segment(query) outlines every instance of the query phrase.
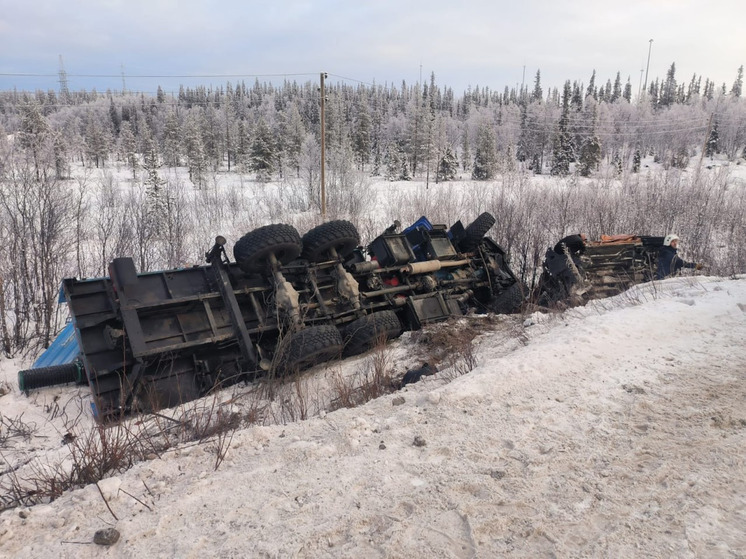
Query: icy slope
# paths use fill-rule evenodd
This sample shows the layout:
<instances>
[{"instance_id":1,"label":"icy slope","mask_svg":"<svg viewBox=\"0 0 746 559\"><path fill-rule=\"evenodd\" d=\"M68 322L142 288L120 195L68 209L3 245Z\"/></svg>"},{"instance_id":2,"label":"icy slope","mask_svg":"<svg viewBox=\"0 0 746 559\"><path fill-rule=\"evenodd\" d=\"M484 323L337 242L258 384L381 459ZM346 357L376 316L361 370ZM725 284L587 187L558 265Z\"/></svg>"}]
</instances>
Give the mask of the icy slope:
<instances>
[{"instance_id":1,"label":"icy slope","mask_svg":"<svg viewBox=\"0 0 746 559\"><path fill-rule=\"evenodd\" d=\"M137 465L123 475L99 483L118 522L113 518L95 485L67 494L51 504L8 511L0 515L0 557L276 557L493 557L497 556L726 557L746 555L746 408L746 278L731 280L709 278L669 280L561 314L528 316L522 345L506 355L504 334L484 334L479 340L479 367L448 384L433 378L360 407L285 426L257 427L237 432L223 464L213 472L215 457L205 445L190 446ZM123 536L108 552L90 543L95 531L112 524ZM23 404L20 394L0 397L0 409ZM391 405L397 396L404 396L404 404Z\"/></svg>"}]
</instances>

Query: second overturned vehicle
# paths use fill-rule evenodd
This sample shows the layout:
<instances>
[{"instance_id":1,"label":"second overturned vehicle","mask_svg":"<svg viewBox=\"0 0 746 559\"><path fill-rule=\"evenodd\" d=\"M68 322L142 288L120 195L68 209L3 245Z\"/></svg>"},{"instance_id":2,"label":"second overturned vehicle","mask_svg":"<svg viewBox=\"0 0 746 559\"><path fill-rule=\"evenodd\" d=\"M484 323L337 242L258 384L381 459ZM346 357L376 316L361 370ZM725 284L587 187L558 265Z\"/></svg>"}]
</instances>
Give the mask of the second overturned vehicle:
<instances>
[{"instance_id":1,"label":"second overturned vehicle","mask_svg":"<svg viewBox=\"0 0 746 559\"><path fill-rule=\"evenodd\" d=\"M474 307L506 313L519 310L524 292L508 264L505 251L486 235L496 220L486 212L465 228L459 221L450 228L432 224L424 217L399 233L398 221L366 247L360 246L360 236L351 221L337 220L318 225L301 237L294 227L284 224L267 225L249 232L234 244L232 262L225 251L226 240L219 236L206 257L206 265L182 269L138 273L131 258L117 258L109 265L109 278L63 280L62 295L67 303L79 352L70 362L19 373L19 383L26 389L64 380L86 383L92 388L94 412L100 420L117 418L132 412L155 410L192 400L218 387L266 374L286 374L339 356L362 353L381 339L389 339L432 322L459 315Z\"/></svg>"},{"instance_id":2,"label":"second overturned vehicle","mask_svg":"<svg viewBox=\"0 0 746 559\"><path fill-rule=\"evenodd\" d=\"M562 238L554 247L547 249L543 263L542 272L535 294L537 304L544 307L560 304L578 305L594 299L616 295L639 283L651 281L654 277L659 253L664 244L664 237L644 235L602 235L600 240L590 241L581 233Z\"/></svg>"}]
</instances>

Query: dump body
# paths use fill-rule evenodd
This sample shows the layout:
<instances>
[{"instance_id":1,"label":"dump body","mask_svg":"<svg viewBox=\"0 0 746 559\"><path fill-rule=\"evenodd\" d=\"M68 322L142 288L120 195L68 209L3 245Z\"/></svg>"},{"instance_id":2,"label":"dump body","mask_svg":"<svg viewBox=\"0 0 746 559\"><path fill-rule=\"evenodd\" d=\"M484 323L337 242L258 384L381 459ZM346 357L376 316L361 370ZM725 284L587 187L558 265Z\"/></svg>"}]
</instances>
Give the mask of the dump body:
<instances>
[{"instance_id":1,"label":"dump body","mask_svg":"<svg viewBox=\"0 0 746 559\"><path fill-rule=\"evenodd\" d=\"M349 222L331 222L309 231L296 248L288 225L266 226L244 236L233 248L238 262L230 262L222 246L226 241L220 237L207 256L208 265L165 271L138 273L131 258L117 258L110 264L108 277L86 280L67 278L61 286L70 311L87 380L94 397L94 406L99 418L115 418L132 411L152 410L192 400L217 387L271 372L280 374L320 362L351 348L360 351L371 345L380 329L389 338L431 322L462 314L469 307L483 307L516 282L500 246L486 238L466 252L459 247L459 239L443 228L419 225L417 257L407 234L385 233L365 250L352 244L358 234Z\"/></svg>"}]
</instances>

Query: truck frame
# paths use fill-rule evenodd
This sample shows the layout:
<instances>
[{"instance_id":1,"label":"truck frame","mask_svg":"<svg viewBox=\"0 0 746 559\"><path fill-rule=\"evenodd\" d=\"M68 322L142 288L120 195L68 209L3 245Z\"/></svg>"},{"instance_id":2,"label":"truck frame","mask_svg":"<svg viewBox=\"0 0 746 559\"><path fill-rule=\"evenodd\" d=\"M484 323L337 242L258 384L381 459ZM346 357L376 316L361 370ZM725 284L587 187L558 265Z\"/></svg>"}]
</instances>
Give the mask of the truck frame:
<instances>
[{"instance_id":1,"label":"truck frame","mask_svg":"<svg viewBox=\"0 0 746 559\"><path fill-rule=\"evenodd\" d=\"M466 228L459 221L452 227L433 225L424 217L400 233L396 222L366 247L361 246L357 230L350 221L336 220L321 224L300 237L294 227L284 224L267 225L249 232L235 243L231 262L225 249L226 239L220 235L205 256L206 264L189 268L138 273L131 257L112 260L108 277L92 279L67 278L62 281L62 292L70 313L80 351L73 363L56 363L74 376L61 380L86 382L91 388L95 416L104 422L133 413L167 408L202 396L217 388L264 375L286 375L337 357L362 353L382 339L390 339L431 322L457 316L474 307L509 312L518 310L524 297L507 261L504 249L484 235L496 220L485 212ZM19 372L19 383L26 389L45 385L44 379L61 379L54 368Z\"/></svg>"}]
</instances>

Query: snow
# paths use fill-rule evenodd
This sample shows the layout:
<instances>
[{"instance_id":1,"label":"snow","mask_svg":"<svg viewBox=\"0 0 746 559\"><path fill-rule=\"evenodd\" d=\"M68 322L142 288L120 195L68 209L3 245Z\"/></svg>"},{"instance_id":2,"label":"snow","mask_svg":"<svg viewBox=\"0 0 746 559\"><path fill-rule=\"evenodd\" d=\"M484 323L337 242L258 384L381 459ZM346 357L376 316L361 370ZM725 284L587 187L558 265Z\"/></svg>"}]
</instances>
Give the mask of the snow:
<instances>
[{"instance_id":1,"label":"snow","mask_svg":"<svg viewBox=\"0 0 746 559\"><path fill-rule=\"evenodd\" d=\"M733 278L679 278L636 287L624 294L563 312L516 317L511 327L491 329L477 338L477 368L446 383L447 371L359 407L320 414L306 421L238 430L218 471L210 444L186 444L107 480L68 493L48 504L5 511L0 516L0 556L7 557L296 557L495 557L499 556L734 557L746 555L746 409L746 275ZM13 384L13 392L0 398L2 415L37 422L40 429L31 440L13 442L15 452L60 452L60 437L48 420L50 406L81 401L82 389L68 387L43 390L27 398L17 392L14 375L19 362L1 361L0 379ZM399 369L414 365L417 336L406 335L390 349ZM122 536L108 552L90 543L96 530L112 525ZM352 371L360 367L361 358L333 366Z\"/></svg>"}]
</instances>

